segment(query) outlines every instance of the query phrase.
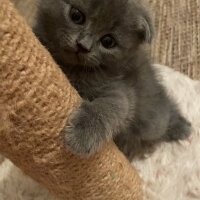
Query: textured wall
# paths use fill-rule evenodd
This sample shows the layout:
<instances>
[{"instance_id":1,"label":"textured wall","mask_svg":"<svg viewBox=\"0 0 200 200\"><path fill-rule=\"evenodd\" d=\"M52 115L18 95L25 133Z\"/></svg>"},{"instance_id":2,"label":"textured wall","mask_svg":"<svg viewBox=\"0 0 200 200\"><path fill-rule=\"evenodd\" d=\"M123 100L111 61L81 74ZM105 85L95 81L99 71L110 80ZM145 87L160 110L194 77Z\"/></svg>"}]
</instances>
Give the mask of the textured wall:
<instances>
[{"instance_id":1,"label":"textured wall","mask_svg":"<svg viewBox=\"0 0 200 200\"><path fill-rule=\"evenodd\" d=\"M152 49L152 55L155 61L166 65L171 66L195 79L200 78L200 0L148 0L150 3L154 17L154 20L157 32Z\"/></svg>"}]
</instances>

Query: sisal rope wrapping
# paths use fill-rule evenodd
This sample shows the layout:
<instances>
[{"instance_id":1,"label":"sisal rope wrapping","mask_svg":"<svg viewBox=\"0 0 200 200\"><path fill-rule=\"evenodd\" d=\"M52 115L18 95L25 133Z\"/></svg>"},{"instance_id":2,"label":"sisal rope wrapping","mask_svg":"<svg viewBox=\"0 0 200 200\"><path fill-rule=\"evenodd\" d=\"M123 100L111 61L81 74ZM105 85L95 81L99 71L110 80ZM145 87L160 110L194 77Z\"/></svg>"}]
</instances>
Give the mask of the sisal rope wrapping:
<instances>
[{"instance_id":1,"label":"sisal rope wrapping","mask_svg":"<svg viewBox=\"0 0 200 200\"><path fill-rule=\"evenodd\" d=\"M56 65L48 52L42 47L24 21L18 14L8 0L0 0L0 105L0 152L6 156L17 166L34 179L44 185L53 193L62 199L69 200L141 200L141 183L137 173L124 157L112 143L106 144L103 150L89 159L82 159L71 154L65 150L63 143L61 131L68 120L68 116L74 108L80 104L81 100L77 93L71 86L61 71Z\"/></svg>"}]
</instances>

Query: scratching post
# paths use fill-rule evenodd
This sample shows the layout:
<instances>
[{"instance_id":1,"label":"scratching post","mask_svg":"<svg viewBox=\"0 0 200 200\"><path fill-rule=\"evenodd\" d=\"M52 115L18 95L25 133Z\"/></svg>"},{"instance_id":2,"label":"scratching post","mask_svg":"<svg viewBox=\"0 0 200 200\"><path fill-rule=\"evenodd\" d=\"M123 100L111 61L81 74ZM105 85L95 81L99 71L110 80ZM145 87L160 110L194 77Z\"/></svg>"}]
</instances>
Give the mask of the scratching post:
<instances>
[{"instance_id":1,"label":"scratching post","mask_svg":"<svg viewBox=\"0 0 200 200\"><path fill-rule=\"evenodd\" d=\"M106 144L102 151L88 159L83 159L73 155L65 150L63 142L62 131L65 124L68 123L68 118L71 112L81 103L81 99L57 66L54 62L50 55L37 40L22 18L18 14L8 0L0 0L0 152L10 159L13 163L24 171L28 175L45 186L58 197L64 200L142 200L140 180L135 170L118 150L113 143Z\"/></svg>"}]
</instances>

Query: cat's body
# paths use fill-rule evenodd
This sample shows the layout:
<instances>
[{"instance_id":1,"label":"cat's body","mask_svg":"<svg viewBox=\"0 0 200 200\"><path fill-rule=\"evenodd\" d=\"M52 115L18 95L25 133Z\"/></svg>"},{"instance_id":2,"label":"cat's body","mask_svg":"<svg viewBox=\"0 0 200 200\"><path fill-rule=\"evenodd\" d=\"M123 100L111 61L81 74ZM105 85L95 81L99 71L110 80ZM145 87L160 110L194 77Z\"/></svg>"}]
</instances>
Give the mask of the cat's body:
<instances>
[{"instance_id":1,"label":"cat's body","mask_svg":"<svg viewBox=\"0 0 200 200\"><path fill-rule=\"evenodd\" d=\"M185 138L189 133L190 125L180 114L175 104L167 96L164 89L159 82L147 56L141 47L141 43L151 41L153 31L151 21L147 13L138 0L60 0L56 1L50 0L43 0L40 5L39 9L39 13L34 31L41 42L45 45L66 74L74 87L77 89L84 101L78 110L73 113L71 120L71 126L65 128L65 140L67 147L76 153L83 155L94 153L104 140L115 138L116 142L125 154L129 154L131 149L125 150L124 147L126 142L133 143L136 137L142 140L158 140L162 138L181 139Z\"/></svg>"}]
</instances>

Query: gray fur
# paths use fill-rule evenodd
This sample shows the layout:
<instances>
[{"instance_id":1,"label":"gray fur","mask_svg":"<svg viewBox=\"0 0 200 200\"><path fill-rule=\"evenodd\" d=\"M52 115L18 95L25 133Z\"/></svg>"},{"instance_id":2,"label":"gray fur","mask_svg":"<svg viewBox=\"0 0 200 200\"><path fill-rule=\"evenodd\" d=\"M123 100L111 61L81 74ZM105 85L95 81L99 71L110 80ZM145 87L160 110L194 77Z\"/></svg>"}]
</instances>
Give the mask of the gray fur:
<instances>
[{"instance_id":1,"label":"gray fur","mask_svg":"<svg viewBox=\"0 0 200 200\"><path fill-rule=\"evenodd\" d=\"M180 114L174 102L166 95L165 90L160 84L152 67L148 57L142 48L142 43L151 42L153 35L153 28L151 20L148 13L138 0L46 0L42 0L39 6L37 21L34 31L36 35L47 48L68 77L81 96L84 100L82 104L78 110L74 112L71 118L71 124L65 128L65 142L67 147L75 153L82 155L89 155L97 151L104 141L114 138L119 147L125 154L129 155L131 146L127 151L125 148L127 142L132 144L136 138L142 140L160 140L161 138L182 139L188 136L190 131L190 125ZM82 24L76 24L70 19L69 14L71 6L79 9L85 16L85 22ZM108 34L112 35L117 42L116 46L110 49L104 48L101 43L101 38Z\"/></svg>"}]
</instances>

